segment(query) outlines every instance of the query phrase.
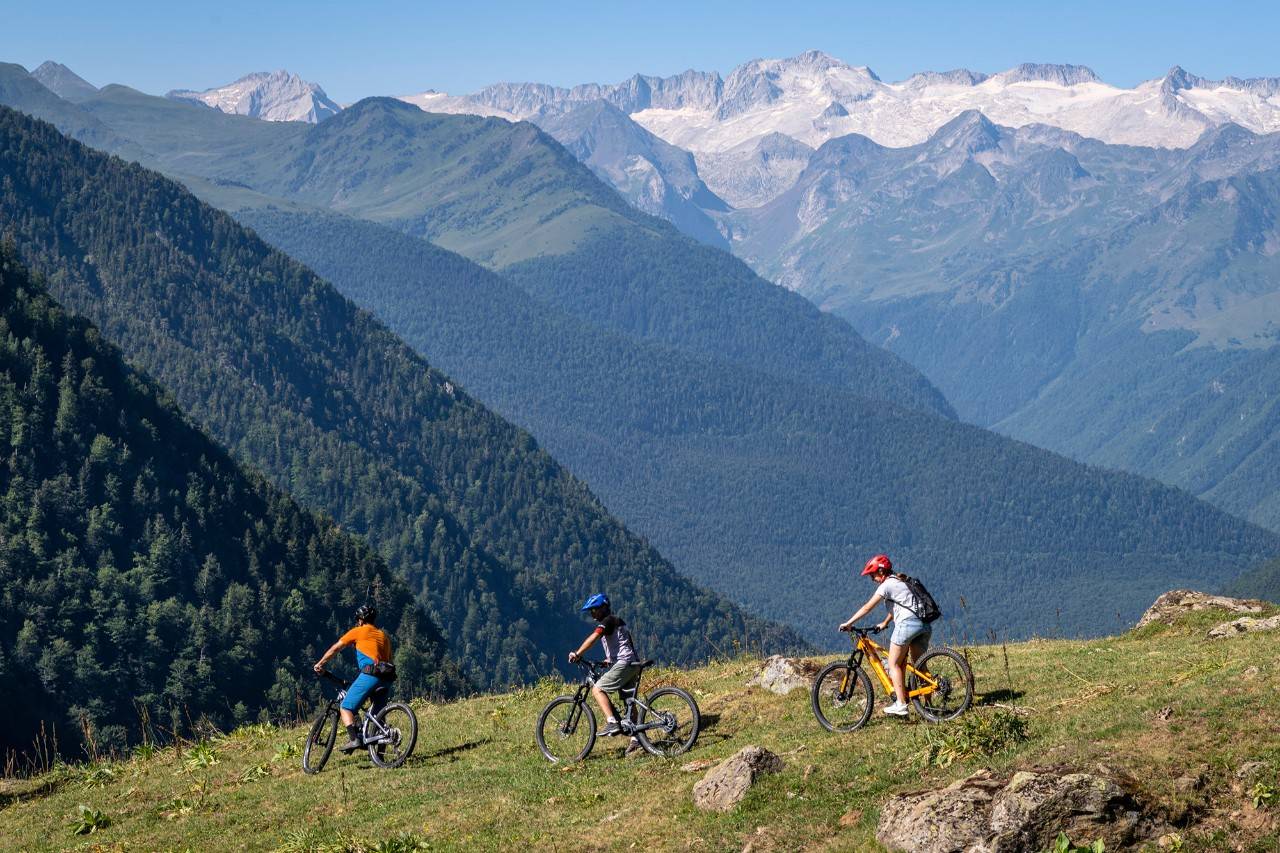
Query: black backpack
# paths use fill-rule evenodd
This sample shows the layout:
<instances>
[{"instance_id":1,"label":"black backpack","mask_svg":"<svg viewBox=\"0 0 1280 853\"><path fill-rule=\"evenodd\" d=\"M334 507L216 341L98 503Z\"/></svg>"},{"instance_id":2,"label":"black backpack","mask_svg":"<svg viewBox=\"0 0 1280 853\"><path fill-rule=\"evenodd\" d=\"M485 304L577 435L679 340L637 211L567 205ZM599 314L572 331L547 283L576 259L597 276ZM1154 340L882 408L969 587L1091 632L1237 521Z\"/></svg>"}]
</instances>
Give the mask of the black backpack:
<instances>
[{"instance_id":1,"label":"black backpack","mask_svg":"<svg viewBox=\"0 0 1280 853\"><path fill-rule=\"evenodd\" d=\"M932 623L941 617L941 611L937 603L920 580L898 572L895 576L906 585L920 605L920 610L906 607L925 623Z\"/></svg>"}]
</instances>

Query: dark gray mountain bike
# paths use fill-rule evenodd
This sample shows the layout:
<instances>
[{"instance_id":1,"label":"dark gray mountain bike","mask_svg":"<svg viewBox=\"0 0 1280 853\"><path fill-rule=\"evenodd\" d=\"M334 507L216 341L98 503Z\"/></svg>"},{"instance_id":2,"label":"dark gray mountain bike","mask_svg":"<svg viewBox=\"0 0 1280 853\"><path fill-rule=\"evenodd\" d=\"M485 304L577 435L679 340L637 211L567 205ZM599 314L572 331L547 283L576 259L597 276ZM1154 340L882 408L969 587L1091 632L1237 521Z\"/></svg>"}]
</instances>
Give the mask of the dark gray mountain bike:
<instances>
[{"instance_id":1,"label":"dark gray mountain bike","mask_svg":"<svg viewBox=\"0 0 1280 853\"><path fill-rule=\"evenodd\" d=\"M673 686L663 686L653 691L642 700L638 698L639 680L629 688L618 692L625 705L620 721L624 734L635 736L643 748L652 754L665 757L680 755L692 747L699 733L700 714L696 701L688 692ZM604 662L579 659L576 664L583 670L583 679L575 693L554 698L540 713L535 732L537 744L544 757L554 763L581 761L589 755L596 741L597 723L592 705L591 690L601 672L608 667ZM643 669L651 666L655 661L649 660L639 664Z\"/></svg>"},{"instance_id":2,"label":"dark gray mountain bike","mask_svg":"<svg viewBox=\"0 0 1280 853\"><path fill-rule=\"evenodd\" d=\"M375 766L386 768L399 767L409 758L416 744L418 722L412 709L403 702L387 702L390 686L383 683L370 693L371 702L367 714L363 708L358 712L357 719L370 759ZM302 767L307 774L319 773L323 769L333 750L340 722L339 707L351 684L323 669L317 676L332 682L340 688L337 695L331 699L312 725L303 750Z\"/></svg>"}]
</instances>

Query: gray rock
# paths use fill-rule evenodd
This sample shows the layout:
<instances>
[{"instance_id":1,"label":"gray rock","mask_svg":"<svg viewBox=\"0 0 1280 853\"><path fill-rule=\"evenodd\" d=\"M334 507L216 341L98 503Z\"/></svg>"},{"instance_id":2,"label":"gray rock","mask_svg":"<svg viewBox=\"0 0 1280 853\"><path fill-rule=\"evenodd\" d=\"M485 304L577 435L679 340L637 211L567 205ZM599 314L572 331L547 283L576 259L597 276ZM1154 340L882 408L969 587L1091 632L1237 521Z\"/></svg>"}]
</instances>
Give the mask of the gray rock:
<instances>
[{"instance_id":1,"label":"gray rock","mask_svg":"<svg viewBox=\"0 0 1280 853\"><path fill-rule=\"evenodd\" d=\"M1090 773L1023 772L1015 774L1004 789L996 795L991 814L991 828L996 835L995 850L1040 850L1051 846L1060 831L1072 838L1088 839L1105 838L1109 847L1133 841L1144 823L1142 810L1134 799L1112 779Z\"/></svg>"},{"instance_id":2,"label":"gray rock","mask_svg":"<svg viewBox=\"0 0 1280 853\"><path fill-rule=\"evenodd\" d=\"M995 793L1003 788L1003 783L987 770L983 770L940 790L894 796L883 807L877 829L877 840L889 849L917 853L955 853L976 849L990 834L990 814Z\"/></svg>"},{"instance_id":3,"label":"gray rock","mask_svg":"<svg viewBox=\"0 0 1280 853\"><path fill-rule=\"evenodd\" d=\"M1009 853L1050 848L1060 831L1073 838L1104 839L1109 848L1126 845L1150 834L1155 825L1127 789L1127 782L1101 767L1098 774L1047 769L1019 771L1006 781L985 770L939 790L902 795L890 799L882 810L876 838L889 849L925 853Z\"/></svg>"},{"instance_id":4,"label":"gray rock","mask_svg":"<svg viewBox=\"0 0 1280 853\"><path fill-rule=\"evenodd\" d=\"M712 769L693 788L694 803L699 809L723 812L730 810L740 801L759 776L768 773L780 772L784 766L783 760L773 752L755 745L749 745Z\"/></svg>"},{"instance_id":5,"label":"gray rock","mask_svg":"<svg viewBox=\"0 0 1280 853\"><path fill-rule=\"evenodd\" d=\"M1159 596L1138 621L1134 628L1140 628L1155 622L1170 624L1184 614L1212 608L1223 609L1233 613L1250 614L1261 613L1265 606L1264 602L1256 600L1246 600L1208 594L1192 590L1182 589L1168 592Z\"/></svg>"},{"instance_id":6,"label":"gray rock","mask_svg":"<svg viewBox=\"0 0 1280 853\"><path fill-rule=\"evenodd\" d=\"M1249 761L1241 765L1236 772L1236 778L1242 780L1252 780L1264 772L1267 768L1267 763L1262 761Z\"/></svg>"},{"instance_id":7,"label":"gray rock","mask_svg":"<svg viewBox=\"0 0 1280 853\"><path fill-rule=\"evenodd\" d=\"M1223 638L1237 636L1241 634L1274 630L1280 627L1280 614L1263 619L1248 617L1244 617L1218 625L1208 632L1208 638Z\"/></svg>"},{"instance_id":8,"label":"gray rock","mask_svg":"<svg viewBox=\"0 0 1280 853\"><path fill-rule=\"evenodd\" d=\"M785 695L796 689L809 689L813 677L819 669L815 663L804 659L787 658L780 655L775 655L768 658L759 674L747 682L747 686L757 686L779 695Z\"/></svg>"}]
</instances>

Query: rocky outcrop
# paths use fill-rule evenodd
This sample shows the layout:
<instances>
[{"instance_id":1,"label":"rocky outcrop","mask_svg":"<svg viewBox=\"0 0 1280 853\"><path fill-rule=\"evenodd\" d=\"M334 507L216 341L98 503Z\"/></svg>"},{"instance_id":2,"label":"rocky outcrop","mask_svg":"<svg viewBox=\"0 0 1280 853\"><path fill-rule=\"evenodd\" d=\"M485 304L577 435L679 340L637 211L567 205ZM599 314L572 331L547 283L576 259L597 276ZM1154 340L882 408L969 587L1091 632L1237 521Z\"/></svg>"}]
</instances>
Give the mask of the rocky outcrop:
<instances>
[{"instance_id":1,"label":"rocky outcrop","mask_svg":"<svg viewBox=\"0 0 1280 853\"><path fill-rule=\"evenodd\" d=\"M806 659L787 658L778 654L767 658L760 673L747 682L747 686L757 686L779 695L785 695L796 689L809 689L813 678L820 668L817 663Z\"/></svg>"},{"instance_id":2,"label":"rocky outcrop","mask_svg":"<svg viewBox=\"0 0 1280 853\"><path fill-rule=\"evenodd\" d=\"M894 796L882 808L876 838L889 849L925 853L949 853L974 849L990 835L990 816L994 795L1005 786L986 769L939 790Z\"/></svg>"},{"instance_id":3,"label":"rocky outcrop","mask_svg":"<svg viewBox=\"0 0 1280 853\"><path fill-rule=\"evenodd\" d=\"M1170 591L1159 596L1138 621L1135 628L1140 628L1155 622L1171 624L1180 617L1188 613L1214 608L1240 614L1260 614L1266 606L1265 601L1238 599L1184 589Z\"/></svg>"},{"instance_id":4,"label":"rocky outcrop","mask_svg":"<svg viewBox=\"0 0 1280 853\"><path fill-rule=\"evenodd\" d=\"M1242 634L1274 630L1280 628L1280 614L1265 618L1244 617L1221 624L1208 631L1208 637L1213 638L1223 638L1237 636Z\"/></svg>"},{"instance_id":5,"label":"rocky outcrop","mask_svg":"<svg viewBox=\"0 0 1280 853\"><path fill-rule=\"evenodd\" d=\"M694 803L699 809L722 812L728 811L740 802L760 775L779 772L784 768L783 759L769 750L755 745L748 745L731 757L710 770L693 788Z\"/></svg>"},{"instance_id":6,"label":"rocky outcrop","mask_svg":"<svg viewBox=\"0 0 1280 853\"><path fill-rule=\"evenodd\" d=\"M889 849L925 853L1007 853L1050 848L1060 831L1072 839L1104 840L1109 850L1150 836L1159 828L1132 792L1130 781L1104 767L1088 773L1062 768L1032 768L1002 779L986 769L939 790L900 795L891 799L882 810L876 838Z\"/></svg>"}]
</instances>

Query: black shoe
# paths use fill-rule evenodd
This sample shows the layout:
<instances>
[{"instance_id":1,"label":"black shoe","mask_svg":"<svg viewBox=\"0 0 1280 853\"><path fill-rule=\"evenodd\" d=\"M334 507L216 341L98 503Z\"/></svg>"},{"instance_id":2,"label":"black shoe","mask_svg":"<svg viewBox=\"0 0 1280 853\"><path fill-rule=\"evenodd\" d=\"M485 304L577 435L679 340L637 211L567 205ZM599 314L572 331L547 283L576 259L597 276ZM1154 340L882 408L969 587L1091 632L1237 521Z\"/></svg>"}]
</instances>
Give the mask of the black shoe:
<instances>
[{"instance_id":1,"label":"black shoe","mask_svg":"<svg viewBox=\"0 0 1280 853\"><path fill-rule=\"evenodd\" d=\"M600 736L605 737L617 736L618 735L623 734L623 729L620 723L616 721L607 723L604 729L600 732Z\"/></svg>"},{"instance_id":2,"label":"black shoe","mask_svg":"<svg viewBox=\"0 0 1280 853\"><path fill-rule=\"evenodd\" d=\"M360 733L358 725L350 725L345 728L349 736L349 740L339 748L344 754L349 754L364 747L365 745Z\"/></svg>"}]
</instances>

